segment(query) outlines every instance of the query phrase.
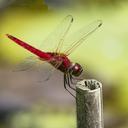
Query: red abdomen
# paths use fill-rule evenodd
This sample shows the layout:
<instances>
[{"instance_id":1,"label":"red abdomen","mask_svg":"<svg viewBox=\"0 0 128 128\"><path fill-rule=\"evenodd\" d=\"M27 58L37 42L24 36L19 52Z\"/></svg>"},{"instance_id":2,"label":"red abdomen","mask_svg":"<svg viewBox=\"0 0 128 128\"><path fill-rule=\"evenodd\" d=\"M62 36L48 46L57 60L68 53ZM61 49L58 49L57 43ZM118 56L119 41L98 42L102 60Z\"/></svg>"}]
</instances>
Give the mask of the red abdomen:
<instances>
[{"instance_id":1,"label":"red abdomen","mask_svg":"<svg viewBox=\"0 0 128 128\"><path fill-rule=\"evenodd\" d=\"M43 59L46 60L46 61L51 59L51 56L48 54L36 48L21 40L11 35L7 34L7 37L13 41L17 44L26 49L32 53L38 56L38 57Z\"/></svg>"}]
</instances>

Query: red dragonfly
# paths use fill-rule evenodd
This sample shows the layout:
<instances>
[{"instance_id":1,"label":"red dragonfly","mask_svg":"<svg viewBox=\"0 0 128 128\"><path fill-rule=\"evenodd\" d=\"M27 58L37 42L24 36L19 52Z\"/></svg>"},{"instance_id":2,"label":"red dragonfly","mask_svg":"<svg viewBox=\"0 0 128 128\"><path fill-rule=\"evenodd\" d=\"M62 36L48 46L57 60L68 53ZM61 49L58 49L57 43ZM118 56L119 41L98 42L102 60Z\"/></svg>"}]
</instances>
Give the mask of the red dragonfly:
<instances>
[{"instance_id":1,"label":"red dragonfly","mask_svg":"<svg viewBox=\"0 0 128 128\"><path fill-rule=\"evenodd\" d=\"M81 75L81 74L83 70L80 64L76 63L73 63L68 57L76 48L84 42L87 37L95 31L102 25L102 21L100 20L98 20L92 23L86 27L84 27L72 35L68 37L67 34L73 22L73 17L70 15L69 15L65 17L55 31L45 40L44 39L44 44L49 45L50 45L50 47L55 49L54 51L44 51L40 49L36 48L21 40L11 35L7 34L7 37L25 49L37 56L36 59L40 60L41 61L45 61L52 65L54 67L64 73L64 87L72 96L72 94L68 89L67 87L72 88L70 89L76 90L70 85L72 84L74 79ZM56 46L56 49L55 48Z\"/></svg>"}]
</instances>

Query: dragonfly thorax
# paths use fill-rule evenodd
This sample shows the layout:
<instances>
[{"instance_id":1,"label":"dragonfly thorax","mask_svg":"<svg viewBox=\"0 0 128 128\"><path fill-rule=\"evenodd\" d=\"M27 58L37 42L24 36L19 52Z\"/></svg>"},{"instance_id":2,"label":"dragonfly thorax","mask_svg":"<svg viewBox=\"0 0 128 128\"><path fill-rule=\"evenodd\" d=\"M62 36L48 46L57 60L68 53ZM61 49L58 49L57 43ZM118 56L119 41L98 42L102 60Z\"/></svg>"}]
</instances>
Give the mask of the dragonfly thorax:
<instances>
[{"instance_id":1,"label":"dragonfly thorax","mask_svg":"<svg viewBox=\"0 0 128 128\"><path fill-rule=\"evenodd\" d=\"M69 70L69 73L73 75L74 76L80 76L80 74L81 74L83 70L80 64L76 63L72 63L72 64Z\"/></svg>"}]
</instances>

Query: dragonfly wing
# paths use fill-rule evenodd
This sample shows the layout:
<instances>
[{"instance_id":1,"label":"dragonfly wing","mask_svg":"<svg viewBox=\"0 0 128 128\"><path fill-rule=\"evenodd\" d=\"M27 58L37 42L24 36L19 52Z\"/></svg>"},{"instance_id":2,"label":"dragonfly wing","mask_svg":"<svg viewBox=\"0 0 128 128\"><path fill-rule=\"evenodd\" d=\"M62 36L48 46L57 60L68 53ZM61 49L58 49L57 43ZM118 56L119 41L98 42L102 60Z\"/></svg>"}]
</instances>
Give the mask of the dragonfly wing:
<instances>
[{"instance_id":1,"label":"dragonfly wing","mask_svg":"<svg viewBox=\"0 0 128 128\"><path fill-rule=\"evenodd\" d=\"M65 38L70 28L73 21L73 17L70 15L69 15L65 17L62 21L53 32L49 35L48 36L43 42L40 47L40 48L44 49L45 46L46 51L49 50L47 51L55 52L59 53L60 51ZM49 48L48 46L49 44Z\"/></svg>"},{"instance_id":2,"label":"dragonfly wing","mask_svg":"<svg viewBox=\"0 0 128 128\"><path fill-rule=\"evenodd\" d=\"M25 71L33 68L33 67L38 65L39 62L40 64L40 60L38 59L39 58L34 56L30 56L25 59L24 60L24 61L17 65L16 66L13 70L15 72L21 71Z\"/></svg>"},{"instance_id":3,"label":"dragonfly wing","mask_svg":"<svg viewBox=\"0 0 128 128\"><path fill-rule=\"evenodd\" d=\"M95 21L89 25L84 27L68 37L64 43L65 43L65 48L63 48L63 53L66 53L64 54L68 55L80 45L85 41L88 36L89 36L94 32L102 25L102 21L100 20L96 20L98 21Z\"/></svg>"},{"instance_id":4,"label":"dragonfly wing","mask_svg":"<svg viewBox=\"0 0 128 128\"><path fill-rule=\"evenodd\" d=\"M48 81L54 73L62 63L62 61L56 61L56 64L54 66L50 65L49 66L47 65L43 66L45 65L40 66L40 70L38 70L39 72L39 76L40 74L39 78L38 76L39 82ZM47 62L46 64L48 64ZM50 59L50 61L51 61L51 60Z\"/></svg>"}]
</instances>

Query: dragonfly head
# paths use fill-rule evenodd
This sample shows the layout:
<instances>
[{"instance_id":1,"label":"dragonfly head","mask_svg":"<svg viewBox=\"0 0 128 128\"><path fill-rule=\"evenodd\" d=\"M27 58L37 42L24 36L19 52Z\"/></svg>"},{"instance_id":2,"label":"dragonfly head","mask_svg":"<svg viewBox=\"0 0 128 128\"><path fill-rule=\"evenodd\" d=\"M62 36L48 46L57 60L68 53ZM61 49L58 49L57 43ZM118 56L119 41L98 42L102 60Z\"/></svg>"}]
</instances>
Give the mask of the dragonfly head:
<instances>
[{"instance_id":1,"label":"dragonfly head","mask_svg":"<svg viewBox=\"0 0 128 128\"><path fill-rule=\"evenodd\" d=\"M73 63L69 71L70 71L70 73L74 76L80 76L80 74L81 74L83 70L80 64L76 63Z\"/></svg>"}]
</instances>

